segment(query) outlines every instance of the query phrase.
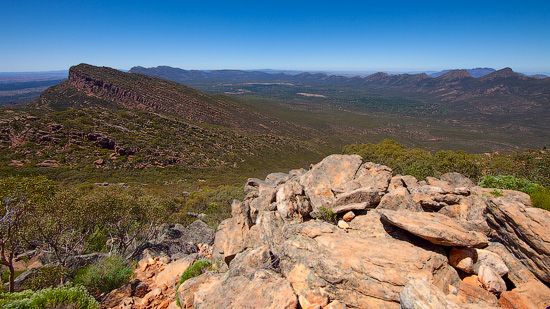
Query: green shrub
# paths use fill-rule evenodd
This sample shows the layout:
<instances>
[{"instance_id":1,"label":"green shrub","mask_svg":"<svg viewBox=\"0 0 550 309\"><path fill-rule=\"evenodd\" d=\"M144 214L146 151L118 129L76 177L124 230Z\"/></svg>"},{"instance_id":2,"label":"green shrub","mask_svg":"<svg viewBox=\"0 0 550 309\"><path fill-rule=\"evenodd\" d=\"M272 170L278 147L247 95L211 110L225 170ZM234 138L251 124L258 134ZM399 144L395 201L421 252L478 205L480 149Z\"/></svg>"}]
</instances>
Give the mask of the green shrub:
<instances>
[{"instance_id":1,"label":"green shrub","mask_svg":"<svg viewBox=\"0 0 550 309\"><path fill-rule=\"evenodd\" d=\"M503 192L497 189L495 189L489 192L494 196L497 197L503 196Z\"/></svg>"},{"instance_id":2,"label":"green shrub","mask_svg":"<svg viewBox=\"0 0 550 309\"><path fill-rule=\"evenodd\" d=\"M545 210L550 211L550 188L546 187L538 186L535 190L531 195L531 200L533 208L534 207L545 209Z\"/></svg>"},{"instance_id":3,"label":"green shrub","mask_svg":"<svg viewBox=\"0 0 550 309\"><path fill-rule=\"evenodd\" d=\"M537 184L528 180L509 175L501 175L497 176L485 175L480 179L479 186L487 188L494 188L512 190L520 191L528 194L532 194L538 186Z\"/></svg>"},{"instance_id":4,"label":"green shrub","mask_svg":"<svg viewBox=\"0 0 550 309\"><path fill-rule=\"evenodd\" d=\"M320 207L320 211L317 217L318 219L329 222L336 223L336 214L330 209L324 207Z\"/></svg>"},{"instance_id":5,"label":"green shrub","mask_svg":"<svg viewBox=\"0 0 550 309\"><path fill-rule=\"evenodd\" d=\"M180 285L187 280L196 277L200 275L212 265L210 261L205 259L201 259L201 260L196 261L193 265L189 267L184 271L180 277L180 278L176 287L176 293L179 288ZM178 306L182 307L181 306L179 302L179 298L176 294L176 299Z\"/></svg>"},{"instance_id":6,"label":"green shrub","mask_svg":"<svg viewBox=\"0 0 550 309\"><path fill-rule=\"evenodd\" d=\"M58 266L53 266L51 267L44 267L40 268L36 274L32 277L26 285L26 288L33 290L38 290L59 285L62 281L62 280L70 275L69 271Z\"/></svg>"},{"instance_id":7,"label":"green shrub","mask_svg":"<svg viewBox=\"0 0 550 309\"><path fill-rule=\"evenodd\" d=\"M113 255L89 266L78 272L74 281L85 286L92 294L97 295L109 292L127 283L131 278L134 271L130 264L121 257Z\"/></svg>"},{"instance_id":8,"label":"green shrub","mask_svg":"<svg viewBox=\"0 0 550 309\"><path fill-rule=\"evenodd\" d=\"M30 290L14 293L5 293L0 295L0 307L6 309L17 309L62 308L68 308L91 309L99 308L99 306L95 299L89 295L88 291L82 285L67 286L56 288L48 288L34 292Z\"/></svg>"}]
</instances>

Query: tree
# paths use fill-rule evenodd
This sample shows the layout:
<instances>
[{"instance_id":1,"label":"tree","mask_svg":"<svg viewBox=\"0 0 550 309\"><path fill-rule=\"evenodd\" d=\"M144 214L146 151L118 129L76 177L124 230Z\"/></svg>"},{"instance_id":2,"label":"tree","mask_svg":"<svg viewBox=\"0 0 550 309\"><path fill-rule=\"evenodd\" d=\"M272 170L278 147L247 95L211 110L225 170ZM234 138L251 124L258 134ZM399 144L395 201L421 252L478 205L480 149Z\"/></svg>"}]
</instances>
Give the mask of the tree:
<instances>
[{"instance_id":1,"label":"tree","mask_svg":"<svg viewBox=\"0 0 550 309\"><path fill-rule=\"evenodd\" d=\"M0 212L0 264L6 266L9 271L9 291L13 293L15 274L14 263L15 257L25 249L26 245L32 243L32 233L29 233L30 221L30 214L40 205L48 201L55 191L56 187L54 182L43 177L9 177L0 179L0 197L2 205Z\"/></svg>"}]
</instances>

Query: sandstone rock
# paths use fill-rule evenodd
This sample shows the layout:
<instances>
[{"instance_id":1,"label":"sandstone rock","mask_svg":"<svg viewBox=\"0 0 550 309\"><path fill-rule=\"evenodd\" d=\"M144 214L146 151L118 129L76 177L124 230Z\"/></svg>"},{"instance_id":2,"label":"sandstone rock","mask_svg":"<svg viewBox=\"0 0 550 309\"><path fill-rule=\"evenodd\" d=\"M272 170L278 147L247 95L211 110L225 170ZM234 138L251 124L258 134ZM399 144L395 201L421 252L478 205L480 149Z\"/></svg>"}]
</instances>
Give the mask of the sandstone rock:
<instances>
[{"instance_id":1,"label":"sandstone rock","mask_svg":"<svg viewBox=\"0 0 550 309\"><path fill-rule=\"evenodd\" d=\"M505 198L498 198L489 200L487 219L489 224L497 233L502 240L505 246L532 272L540 279L546 282L550 282L550 212L542 209L525 206L524 204L511 201Z\"/></svg>"},{"instance_id":2,"label":"sandstone rock","mask_svg":"<svg viewBox=\"0 0 550 309\"><path fill-rule=\"evenodd\" d=\"M38 167L53 168L55 168L60 167L61 165L58 161L54 160L45 160L40 163L38 163L34 166Z\"/></svg>"},{"instance_id":3,"label":"sandstone rock","mask_svg":"<svg viewBox=\"0 0 550 309\"><path fill-rule=\"evenodd\" d=\"M509 270L507 277L516 287L524 283L535 281L539 282L536 276L532 273L515 257L500 243L490 242L488 247L486 249L494 253L500 257L503 261Z\"/></svg>"},{"instance_id":4,"label":"sandstone rock","mask_svg":"<svg viewBox=\"0 0 550 309\"><path fill-rule=\"evenodd\" d=\"M181 308L192 308L194 301L194 296L201 286L206 289L211 285L215 283L219 282L221 276L211 272L207 272L201 275L187 280L182 283L179 287L177 291L177 296L180 302Z\"/></svg>"},{"instance_id":5,"label":"sandstone rock","mask_svg":"<svg viewBox=\"0 0 550 309\"><path fill-rule=\"evenodd\" d=\"M475 187L475 185L473 181L472 181L467 177L459 173L454 172L451 172L441 175L440 180L445 181L455 188L464 187Z\"/></svg>"},{"instance_id":6,"label":"sandstone rock","mask_svg":"<svg viewBox=\"0 0 550 309\"><path fill-rule=\"evenodd\" d=\"M160 288L155 288L144 296L139 302L142 305L146 306L156 299L161 297L162 293L162 289Z\"/></svg>"},{"instance_id":7,"label":"sandstone rock","mask_svg":"<svg viewBox=\"0 0 550 309\"><path fill-rule=\"evenodd\" d=\"M502 278L490 267L483 265L479 266L478 276L479 280L483 285L484 288L490 292L496 293L500 293L506 291L506 284Z\"/></svg>"},{"instance_id":8,"label":"sandstone rock","mask_svg":"<svg viewBox=\"0 0 550 309\"><path fill-rule=\"evenodd\" d=\"M517 287L511 291L506 291L501 294L499 305L504 308L526 308L548 308L550 305L550 289L540 282L534 282L525 283Z\"/></svg>"},{"instance_id":9,"label":"sandstone rock","mask_svg":"<svg viewBox=\"0 0 550 309\"><path fill-rule=\"evenodd\" d=\"M343 205L330 208L326 208L324 209L330 210L335 214L346 213L344 212L355 211L353 210L358 211L367 209L369 207L369 203L365 202L361 202L363 203L359 203L345 204Z\"/></svg>"},{"instance_id":10,"label":"sandstone rock","mask_svg":"<svg viewBox=\"0 0 550 309\"><path fill-rule=\"evenodd\" d=\"M195 294L193 307L194 309L209 308L297 308L298 304L297 297L288 281L271 271L265 270L254 272L251 277L245 276L238 276L232 277L212 283L209 286L201 285Z\"/></svg>"},{"instance_id":11,"label":"sandstone rock","mask_svg":"<svg viewBox=\"0 0 550 309\"><path fill-rule=\"evenodd\" d=\"M161 286L164 284L169 285L173 285L178 280L180 276L195 260L188 258L186 259L181 259L168 264L168 266L157 275L154 282L156 286Z\"/></svg>"},{"instance_id":12,"label":"sandstone rock","mask_svg":"<svg viewBox=\"0 0 550 309\"><path fill-rule=\"evenodd\" d=\"M335 300L323 307L323 309L345 309L347 308L345 304L344 303L337 300Z\"/></svg>"},{"instance_id":13,"label":"sandstone rock","mask_svg":"<svg viewBox=\"0 0 550 309\"><path fill-rule=\"evenodd\" d=\"M259 211L265 211L269 210L271 204L276 201L276 188L267 186L260 186L260 189L258 191L258 196L250 201L250 207L253 208L257 209Z\"/></svg>"},{"instance_id":14,"label":"sandstone rock","mask_svg":"<svg viewBox=\"0 0 550 309\"><path fill-rule=\"evenodd\" d=\"M523 192L512 190L504 190L498 189L501 193L503 198L508 199L508 200L521 203L527 206L531 206L531 201L529 195ZM490 192L496 190L492 188L484 188L477 186L476 187L470 188L473 194L489 198L493 198L495 196Z\"/></svg>"},{"instance_id":15,"label":"sandstone rock","mask_svg":"<svg viewBox=\"0 0 550 309\"><path fill-rule=\"evenodd\" d=\"M150 288L148 284L137 279L136 278L132 284L133 292L133 296L140 298L144 297L149 291L150 293Z\"/></svg>"},{"instance_id":16,"label":"sandstone rock","mask_svg":"<svg viewBox=\"0 0 550 309\"><path fill-rule=\"evenodd\" d=\"M467 273L473 273L474 269L474 263L478 260L476 249L465 247L453 247L450 252L449 257L449 261L452 266L463 271Z\"/></svg>"},{"instance_id":17,"label":"sandstone rock","mask_svg":"<svg viewBox=\"0 0 550 309\"><path fill-rule=\"evenodd\" d=\"M483 235L477 232L465 230L453 220L443 215L436 213L414 212L404 211L380 210L382 219L394 225L433 243L446 246L472 246L474 247L487 245L487 238Z\"/></svg>"},{"instance_id":18,"label":"sandstone rock","mask_svg":"<svg viewBox=\"0 0 550 309\"><path fill-rule=\"evenodd\" d=\"M272 255L267 245L265 245L252 249L248 249L243 252L238 254L231 262L230 267L230 271L232 276L242 275L246 275L250 274L257 269L262 268L266 268L273 267L272 262Z\"/></svg>"},{"instance_id":19,"label":"sandstone rock","mask_svg":"<svg viewBox=\"0 0 550 309\"><path fill-rule=\"evenodd\" d=\"M486 306L498 306L498 300L496 296L479 286L470 284L464 281L461 285L459 290L457 294L457 298L460 303L471 304L478 304Z\"/></svg>"},{"instance_id":20,"label":"sandstone rock","mask_svg":"<svg viewBox=\"0 0 550 309\"><path fill-rule=\"evenodd\" d=\"M350 227L350 225L346 222L343 220L339 220L337 226L341 229L349 229Z\"/></svg>"},{"instance_id":21,"label":"sandstone rock","mask_svg":"<svg viewBox=\"0 0 550 309\"><path fill-rule=\"evenodd\" d=\"M479 280L477 275L474 275L466 277L463 279L463 283L467 283L471 285L473 285L479 287L483 287L483 286Z\"/></svg>"},{"instance_id":22,"label":"sandstone rock","mask_svg":"<svg viewBox=\"0 0 550 309\"><path fill-rule=\"evenodd\" d=\"M397 175L391 178L390 184L387 191L391 191L395 189L400 187L404 187L408 189L409 189L420 186L416 178L412 176L408 175L404 176L400 175Z\"/></svg>"},{"instance_id":23,"label":"sandstone rock","mask_svg":"<svg viewBox=\"0 0 550 309\"><path fill-rule=\"evenodd\" d=\"M298 299L300 304L301 308L305 309L306 308L313 308L324 307L328 305L329 301L329 297L327 293L322 289L317 289L309 291L305 291L301 294L300 294Z\"/></svg>"},{"instance_id":24,"label":"sandstone rock","mask_svg":"<svg viewBox=\"0 0 550 309\"><path fill-rule=\"evenodd\" d=\"M355 217L356 216L354 212L352 211L348 211L348 212L344 214L343 219L344 221L348 222L352 221Z\"/></svg>"},{"instance_id":25,"label":"sandstone rock","mask_svg":"<svg viewBox=\"0 0 550 309\"><path fill-rule=\"evenodd\" d=\"M411 309L446 308L450 309L455 308L460 308L458 305L452 302L446 297L444 293L435 286L424 280L412 279L405 287L400 294L400 298L401 308L406 309Z\"/></svg>"},{"instance_id":26,"label":"sandstone rock","mask_svg":"<svg viewBox=\"0 0 550 309\"><path fill-rule=\"evenodd\" d=\"M213 229L201 220L196 220L184 229L185 230L182 236L183 236L186 242L191 242L196 244L200 244L200 243L204 244L213 245L214 242L215 232Z\"/></svg>"},{"instance_id":27,"label":"sandstone rock","mask_svg":"<svg viewBox=\"0 0 550 309\"><path fill-rule=\"evenodd\" d=\"M510 271L502 259L496 254L490 251L482 249L475 249L477 253L477 261L474 266L474 270L477 274L479 271L479 267L483 265L491 267L500 277L504 276Z\"/></svg>"},{"instance_id":28,"label":"sandstone rock","mask_svg":"<svg viewBox=\"0 0 550 309\"><path fill-rule=\"evenodd\" d=\"M485 213L487 206L485 197L474 195L461 197L458 203L459 204L447 205L438 212L454 219L466 229L477 231L487 235L491 234L491 230L487 224Z\"/></svg>"},{"instance_id":29,"label":"sandstone rock","mask_svg":"<svg viewBox=\"0 0 550 309\"><path fill-rule=\"evenodd\" d=\"M303 187L312 204L314 211L316 211L322 207L326 207L330 205L334 198L333 190L352 180L362 163L362 158L357 155L332 155L327 157L317 164L309 171L300 177L300 183Z\"/></svg>"},{"instance_id":30,"label":"sandstone rock","mask_svg":"<svg viewBox=\"0 0 550 309\"><path fill-rule=\"evenodd\" d=\"M261 184L265 184L265 182L259 179L255 178L249 178L246 183L244 189L245 194L247 194L255 190L258 190L258 188Z\"/></svg>"},{"instance_id":31,"label":"sandstone rock","mask_svg":"<svg viewBox=\"0 0 550 309\"><path fill-rule=\"evenodd\" d=\"M225 220L220 223L217 230L212 251L212 258L216 261L223 261L228 265L235 255L245 250L245 243L250 226L249 209L247 209L246 204L236 201L232 205L232 216L234 217Z\"/></svg>"},{"instance_id":32,"label":"sandstone rock","mask_svg":"<svg viewBox=\"0 0 550 309\"><path fill-rule=\"evenodd\" d=\"M302 221L304 217L308 219L309 215L312 210L309 200L305 197L303 188L297 181L293 180L281 185L278 189L276 194L277 210L283 219L287 221L295 219Z\"/></svg>"},{"instance_id":33,"label":"sandstone rock","mask_svg":"<svg viewBox=\"0 0 550 309\"><path fill-rule=\"evenodd\" d=\"M370 187L361 188L354 190L350 192L344 193L337 196L334 202L329 208L333 208L344 205L356 203L367 203L367 208L374 208L380 201L381 197L377 189Z\"/></svg>"},{"instance_id":34,"label":"sandstone rock","mask_svg":"<svg viewBox=\"0 0 550 309\"><path fill-rule=\"evenodd\" d=\"M392 171L389 167L371 162L366 162L360 166L352 180L335 189L336 192L347 192L355 190L361 188L365 188L370 187L381 193L387 192L389 184L392 177Z\"/></svg>"},{"instance_id":35,"label":"sandstone rock","mask_svg":"<svg viewBox=\"0 0 550 309\"><path fill-rule=\"evenodd\" d=\"M439 187L445 190L449 190L453 189L453 186L449 183L446 181L438 179L434 177L426 177L426 181L428 185L436 187Z\"/></svg>"},{"instance_id":36,"label":"sandstone rock","mask_svg":"<svg viewBox=\"0 0 550 309\"><path fill-rule=\"evenodd\" d=\"M403 210L418 211L424 211L412 198L408 190L404 187L400 187L394 189L382 197L377 209Z\"/></svg>"},{"instance_id":37,"label":"sandstone rock","mask_svg":"<svg viewBox=\"0 0 550 309\"><path fill-rule=\"evenodd\" d=\"M106 308L113 308L117 306L125 299L131 296L132 296L132 291L131 284L127 284L117 289L113 290L106 295L104 297L101 301L102 306Z\"/></svg>"},{"instance_id":38,"label":"sandstone rock","mask_svg":"<svg viewBox=\"0 0 550 309\"><path fill-rule=\"evenodd\" d=\"M262 213L257 219L256 224L258 227L258 232L259 236L254 247L266 244L274 254L278 255L277 252L280 243L282 243L282 231L284 224L284 222L277 211Z\"/></svg>"},{"instance_id":39,"label":"sandstone rock","mask_svg":"<svg viewBox=\"0 0 550 309\"><path fill-rule=\"evenodd\" d=\"M289 175L284 173L272 173L268 175L267 174L265 181L266 184L273 186L277 186L280 184L284 183L289 179Z\"/></svg>"},{"instance_id":40,"label":"sandstone rock","mask_svg":"<svg viewBox=\"0 0 550 309\"><path fill-rule=\"evenodd\" d=\"M440 247L421 240L425 248L410 243L388 234L379 218L375 220L377 212L373 211L364 216L359 216L351 222L353 229L348 232L336 229L333 225L324 222L312 221L285 227L283 231L285 240L280 247L281 270L283 274L291 283L296 293L300 295L308 291L324 287L330 298L340 300L350 307L370 308L379 307L396 307L399 300L399 292L413 277L429 280L443 290L447 290L450 285L457 285L460 281L456 272L448 263L444 250Z\"/></svg>"}]
</instances>

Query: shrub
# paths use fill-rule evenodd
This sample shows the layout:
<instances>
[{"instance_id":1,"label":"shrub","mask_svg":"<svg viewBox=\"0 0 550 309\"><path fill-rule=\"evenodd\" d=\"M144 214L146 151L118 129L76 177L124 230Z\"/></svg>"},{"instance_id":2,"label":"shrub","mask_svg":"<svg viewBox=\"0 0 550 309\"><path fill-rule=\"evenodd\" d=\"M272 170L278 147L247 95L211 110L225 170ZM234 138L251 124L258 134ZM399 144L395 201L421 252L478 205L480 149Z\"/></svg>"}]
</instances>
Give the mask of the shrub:
<instances>
[{"instance_id":1,"label":"shrub","mask_svg":"<svg viewBox=\"0 0 550 309\"><path fill-rule=\"evenodd\" d=\"M49 288L33 292L32 290L28 290L21 292L0 294L0 307L6 309L63 308L68 308L91 309L99 308L99 306L95 299L89 295L88 291L82 285L67 286L56 288Z\"/></svg>"},{"instance_id":2,"label":"shrub","mask_svg":"<svg viewBox=\"0 0 550 309\"><path fill-rule=\"evenodd\" d=\"M538 185L535 183L525 179L516 177L509 175L502 175L496 176L486 175L481 178L479 184L481 187L490 188L494 188L512 190L520 191L528 194L532 194L534 192Z\"/></svg>"},{"instance_id":3,"label":"shrub","mask_svg":"<svg viewBox=\"0 0 550 309\"><path fill-rule=\"evenodd\" d=\"M134 270L129 263L119 256L112 255L79 271L74 282L84 285L92 294L97 295L109 292L119 287L128 282L131 278Z\"/></svg>"},{"instance_id":4,"label":"shrub","mask_svg":"<svg viewBox=\"0 0 550 309\"><path fill-rule=\"evenodd\" d=\"M180 285L187 280L198 276L200 275L212 265L210 261L205 259L202 259L197 261L192 265L185 270L180 277L180 278L176 287L176 293L179 288ZM176 294L176 299L178 306L182 307L181 306L179 302L179 298Z\"/></svg>"},{"instance_id":5,"label":"shrub","mask_svg":"<svg viewBox=\"0 0 550 309\"><path fill-rule=\"evenodd\" d=\"M320 207L320 211L317 217L318 219L329 222L334 223L336 223L336 214L330 209L324 207Z\"/></svg>"},{"instance_id":6,"label":"shrub","mask_svg":"<svg viewBox=\"0 0 550 309\"><path fill-rule=\"evenodd\" d=\"M545 209L545 210L550 211L550 188L546 187L538 186L535 190L531 195L531 200L533 208L534 207Z\"/></svg>"},{"instance_id":7,"label":"shrub","mask_svg":"<svg viewBox=\"0 0 550 309\"><path fill-rule=\"evenodd\" d=\"M26 285L26 288L33 290L38 290L59 285L63 279L70 275L69 271L58 266L54 266L50 267L44 267L40 268L36 274L32 277Z\"/></svg>"}]
</instances>

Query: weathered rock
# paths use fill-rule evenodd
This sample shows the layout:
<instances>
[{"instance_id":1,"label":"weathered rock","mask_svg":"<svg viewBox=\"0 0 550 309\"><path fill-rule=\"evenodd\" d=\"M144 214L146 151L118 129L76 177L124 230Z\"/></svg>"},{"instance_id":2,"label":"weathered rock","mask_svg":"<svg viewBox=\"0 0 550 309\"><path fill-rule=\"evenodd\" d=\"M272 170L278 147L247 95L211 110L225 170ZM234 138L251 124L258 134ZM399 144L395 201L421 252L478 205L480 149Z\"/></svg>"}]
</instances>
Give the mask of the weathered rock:
<instances>
[{"instance_id":1,"label":"weathered rock","mask_svg":"<svg viewBox=\"0 0 550 309\"><path fill-rule=\"evenodd\" d=\"M422 207L413 200L408 190L404 187L400 187L394 189L382 197L377 209L403 210L418 211L423 211Z\"/></svg>"},{"instance_id":2,"label":"weathered rock","mask_svg":"<svg viewBox=\"0 0 550 309\"><path fill-rule=\"evenodd\" d=\"M534 282L525 283L510 291L503 292L500 297L499 307L515 309L518 308L524 309L547 308L550 306L550 289L540 282Z\"/></svg>"},{"instance_id":3,"label":"weathered rock","mask_svg":"<svg viewBox=\"0 0 550 309\"><path fill-rule=\"evenodd\" d=\"M455 188L466 187L470 188L471 187L475 187L475 184L470 179L463 175L459 173L453 172L449 172L451 173L446 173L442 175L441 174L440 180L445 181Z\"/></svg>"},{"instance_id":4,"label":"weathered rock","mask_svg":"<svg viewBox=\"0 0 550 309\"><path fill-rule=\"evenodd\" d=\"M334 202L329 208L334 208L339 206L356 203L366 203L368 208L374 208L380 201L381 197L377 189L371 187L361 188L348 192L341 194L337 196Z\"/></svg>"},{"instance_id":5,"label":"weathered rock","mask_svg":"<svg viewBox=\"0 0 550 309\"><path fill-rule=\"evenodd\" d=\"M243 252L238 254L231 262L230 267L230 271L232 276L242 275L246 275L250 274L257 269L264 268L268 268L273 267L272 255L267 245L265 245L252 249L248 249Z\"/></svg>"},{"instance_id":6,"label":"weathered rock","mask_svg":"<svg viewBox=\"0 0 550 309\"><path fill-rule=\"evenodd\" d=\"M486 249L494 253L500 257L506 265L509 270L507 277L516 287L524 283L530 282L534 281L539 282L536 276L531 273L524 264L523 264L506 249L502 244L494 242L490 242L488 247Z\"/></svg>"},{"instance_id":7,"label":"weathered rock","mask_svg":"<svg viewBox=\"0 0 550 309\"><path fill-rule=\"evenodd\" d=\"M261 214L258 218L256 222L256 226L258 226L258 232L259 236L255 245L253 246L256 247L265 244L269 247L271 251L277 255L277 251L279 247L279 244L283 242L282 234L282 230L285 223L277 211L272 211Z\"/></svg>"},{"instance_id":8,"label":"weathered rock","mask_svg":"<svg viewBox=\"0 0 550 309\"><path fill-rule=\"evenodd\" d=\"M106 308L113 308L118 306L122 301L123 300L131 296L132 296L132 291L131 284L127 284L117 289L113 290L106 295L105 295L101 301L102 306Z\"/></svg>"},{"instance_id":9,"label":"weathered rock","mask_svg":"<svg viewBox=\"0 0 550 309\"><path fill-rule=\"evenodd\" d=\"M487 245L487 238L480 233L466 230L459 225L453 220L446 216L436 213L414 212L404 211L380 210L382 219L394 225L433 243L446 246L470 246L474 247Z\"/></svg>"},{"instance_id":10,"label":"weathered rock","mask_svg":"<svg viewBox=\"0 0 550 309\"><path fill-rule=\"evenodd\" d=\"M251 277L245 276L236 276L208 284L208 287L204 284L200 286L198 290L194 295L193 309L210 308L297 308L298 304L297 297L288 281L271 271L265 270L254 272Z\"/></svg>"},{"instance_id":11,"label":"weathered rock","mask_svg":"<svg viewBox=\"0 0 550 309\"><path fill-rule=\"evenodd\" d=\"M478 280L482 283L484 288L490 292L496 293L500 293L506 291L506 284L502 278L490 267L484 265L480 265L478 272Z\"/></svg>"},{"instance_id":12,"label":"weathered rock","mask_svg":"<svg viewBox=\"0 0 550 309\"><path fill-rule=\"evenodd\" d=\"M314 211L318 211L322 207L327 207L333 202L334 196L333 190L352 180L362 163L362 158L357 155L332 155L327 157L317 164L308 172L300 177L300 183L303 187L312 204Z\"/></svg>"},{"instance_id":13,"label":"weathered rock","mask_svg":"<svg viewBox=\"0 0 550 309\"><path fill-rule=\"evenodd\" d=\"M179 278L179 276L195 261L191 258L187 258L185 259L181 259L168 264L168 266L156 276L155 281L155 286L162 286L163 284L170 285L174 285Z\"/></svg>"},{"instance_id":14,"label":"weathered rock","mask_svg":"<svg viewBox=\"0 0 550 309\"><path fill-rule=\"evenodd\" d=\"M369 203L365 202L361 202L363 203L359 203L345 204L340 206L332 207L334 208L329 208L321 209L325 211L331 210L334 214L339 214L351 211L358 211L367 209L369 207Z\"/></svg>"},{"instance_id":15,"label":"weathered rock","mask_svg":"<svg viewBox=\"0 0 550 309\"><path fill-rule=\"evenodd\" d=\"M498 302L497 297L493 294L482 288L476 285L473 285L463 281L457 294L457 298L460 303L471 304L478 304L488 306L497 306Z\"/></svg>"},{"instance_id":16,"label":"weathered rock","mask_svg":"<svg viewBox=\"0 0 550 309\"><path fill-rule=\"evenodd\" d=\"M500 256L490 251L482 249L475 249L477 254L477 261L474 266L474 272L479 274L479 267L483 265L491 267L500 277L505 276L510 271Z\"/></svg>"},{"instance_id":17,"label":"weathered rock","mask_svg":"<svg viewBox=\"0 0 550 309\"><path fill-rule=\"evenodd\" d=\"M281 184L286 182L289 178L289 175L284 173L272 173L268 175L267 174L265 181L266 184L273 186L277 186Z\"/></svg>"},{"instance_id":18,"label":"weathered rock","mask_svg":"<svg viewBox=\"0 0 550 309\"><path fill-rule=\"evenodd\" d=\"M276 195L277 210L281 216L286 222L294 219L302 220L309 217L309 214L312 210L310 203L304 193L303 187L296 181L292 180L281 185L278 189Z\"/></svg>"},{"instance_id":19,"label":"weathered rock","mask_svg":"<svg viewBox=\"0 0 550 309\"><path fill-rule=\"evenodd\" d=\"M187 280L181 284L177 291L177 296L180 302L181 308L192 308L194 301L194 296L201 286L206 289L211 285L215 283L219 282L221 276L211 272L207 272L201 275Z\"/></svg>"},{"instance_id":20,"label":"weathered rock","mask_svg":"<svg viewBox=\"0 0 550 309\"><path fill-rule=\"evenodd\" d=\"M250 201L250 207L253 208L257 209L259 211L268 211L270 207L270 205L276 201L275 196L276 198L276 188L267 186L260 186L260 189L258 191L258 196Z\"/></svg>"},{"instance_id":21,"label":"weathered rock","mask_svg":"<svg viewBox=\"0 0 550 309\"><path fill-rule=\"evenodd\" d=\"M531 206L531 201L529 195L523 192L512 190L506 190L498 189L503 198L513 201L521 203L527 206ZM484 188L477 186L470 189L472 194L475 195L489 198L493 198L495 196L491 192L496 189L490 188Z\"/></svg>"},{"instance_id":22,"label":"weathered rock","mask_svg":"<svg viewBox=\"0 0 550 309\"><path fill-rule=\"evenodd\" d=\"M322 289L317 289L309 291L305 291L301 294L300 294L298 299L300 304L301 308L313 308L324 307L328 305L329 301L329 297L327 293Z\"/></svg>"},{"instance_id":23,"label":"weathered rock","mask_svg":"<svg viewBox=\"0 0 550 309\"><path fill-rule=\"evenodd\" d=\"M352 180L335 189L336 192L347 192L355 190L361 188L365 188L369 187L381 193L387 192L390 181L392 177L392 171L389 167L382 165L376 164L372 162L366 162L360 166Z\"/></svg>"},{"instance_id":24,"label":"weathered rock","mask_svg":"<svg viewBox=\"0 0 550 309\"><path fill-rule=\"evenodd\" d=\"M140 298L144 297L149 291L150 293L150 288L148 284L137 279L135 279L133 283L132 281L133 296Z\"/></svg>"},{"instance_id":25,"label":"weathered rock","mask_svg":"<svg viewBox=\"0 0 550 309\"><path fill-rule=\"evenodd\" d=\"M350 225L346 222L343 220L339 220L337 224L337 226L341 229L349 229L350 227Z\"/></svg>"},{"instance_id":26,"label":"weathered rock","mask_svg":"<svg viewBox=\"0 0 550 309\"><path fill-rule=\"evenodd\" d=\"M258 190L258 188L261 184L265 184L265 182L259 179L255 178L249 178L246 183L244 189L245 194L247 194L255 190Z\"/></svg>"},{"instance_id":27,"label":"weathered rock","mask_svg":"<svg viewBox=\"0 0 550 309\"><path fill-rule=\"evenodd\" d=\"M397 175L391 178L390 184L388 188L388 192L400 187L404 187L408 189L419 186L419 184L416 178L412 176L408 175L404 176L400 175Z\"/></svg>"},{"instance_id":28,"label":"weathered rock","mask_svg":"<svg viewBox=\"0 0 550 309\"><path fill-rule=\"evenodd\" d=\"M438 212L454 219L466 229L480 232L486 235L490 235L491 230L487 224L485 213L487 205L486 203L487 199L485 197L474 195L461 197L458 203L459 204L447 205Z\"/></svg>"},{"instance_id":29,"label":"weathered rock","mask_svg":"<svg viewBox=\"0 0 550 309\"><path fill-rule=\"evenodd\" d=\"M449 261L452 266L463 271L467 273L473 273L474 269L474 264L478 260L476 249L465 247L453 247L449 254Z\"/></svg>"},{"instance_id":30,"label":"weathered rock","mask_svg":"<svg viewBox=\"0 0 550 309\"><path fill-rule=\"evenodd\" d=\"M532 272L540 279L546 282L550 282L550 212L542 209L525 206L524 204L511 201L505 198L496 198L489 201L487 219L489 224L497 233L506 247Z\"/></svg>"},{"instance_id":31,"label":"weathered rock","mask_svg":"<svg viewBox=\"0 0 550 309\"><path fill-rule=\"evenodd\" d=\"M456 308L460 308L458 305L450 301L441 290L432 284L424 280L414 279L407 284L400 294L400 298L401 308L406 309L426 309L445 308L449 309Z\"/></svg>"},{"instance_id":32,"label":"weathered rock","mask_svg":"<svg viewBox=\"0 0 550 309\"><path fill-rule=\"evenodd\" d=\"M445 190L449 190L453 189L453 186L449 183L446 181L438 179L434 177L426 177L426 181L428 185L441 188Z\"/></svg>"},{"instance_id":33,"label":"weathered rock","mask_svg":"<svg viewBox=\"0 0 550 309\"><path fill-rule=\"evenodd\" d=\"M235 255L245 250L245 243L250 226L249 209L247 209L246 204L236 201L234 201L232 205L232 216L234 217L225 220L220 223L217 230L212 251L212 258L216 261L223 261L228 265Z\"/></svg>"},{"instance_id":34,"label":"weathered rock","mask_svg":"<svg viewBox=\"0 0 550 309\"><path fill-rule=\"evenodd\" d=\"M185 228L183 233L181 238L180 236L180 241L184 241L190 243L198 244L200 243L204 244L213 245L214 241L215 233L214 229L213 229L201 220L196 220Z\"/></svg>"},{"instance_id":35,"label":"weathered rock","mask_svg":"<svg viewBox=\"0 0 550 309\"><path fill-rule=\"evenodd\" d=\"M353 211L349 211L345 213L342 219L347 222L348 222L352 221L355 217L356 216L354 212Z\"/></svg>"},{"instance_id":36,"label":"weathered rock","mask_svg":"<svg viewBox=\"0 0 550 309\"><path fill-rule=\"evenodd\" d=\"M324 288L331 298L345 302L347 306L364 308L375 307L390 308L398 307L399 293L411 278L422 278L431 281L443 290L447 290L450 285L458 285L459 281L457 273L448 263L444 250L440 247L421 240L421 247L388 234L376 211L371 211L365 216L359 216L352 221L352 229L348 232L336 229L329 223L310 221L283 228L285 240L280 249L281 271L290 282L297 294L301 295L306 291Z\"/></svg>"}]
</instances>

